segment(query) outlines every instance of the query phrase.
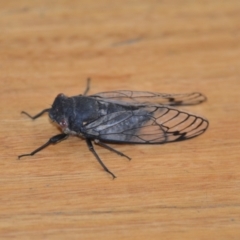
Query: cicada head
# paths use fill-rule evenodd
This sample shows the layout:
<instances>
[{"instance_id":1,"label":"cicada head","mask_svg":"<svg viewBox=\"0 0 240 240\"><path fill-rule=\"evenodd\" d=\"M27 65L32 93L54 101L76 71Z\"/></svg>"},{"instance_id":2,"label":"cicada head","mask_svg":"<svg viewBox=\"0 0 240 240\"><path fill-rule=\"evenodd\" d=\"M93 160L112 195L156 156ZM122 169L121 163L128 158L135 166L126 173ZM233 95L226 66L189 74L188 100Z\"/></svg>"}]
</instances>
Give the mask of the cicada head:
<instances>
[{"instance_id":1,"label":"cicada head","mask_svg":"<svg viewBox=\"0 0 240 240\"><path fill-rule=\"evenodd\" d=\"M69 114L69 111L71 111L71 99L61 93L62 94L58 94L54 101L51 109L49 112L49 116L51 120L59 125L63 131L68 128L69 122L68 118Z\"/></svg>"}]
</instances>

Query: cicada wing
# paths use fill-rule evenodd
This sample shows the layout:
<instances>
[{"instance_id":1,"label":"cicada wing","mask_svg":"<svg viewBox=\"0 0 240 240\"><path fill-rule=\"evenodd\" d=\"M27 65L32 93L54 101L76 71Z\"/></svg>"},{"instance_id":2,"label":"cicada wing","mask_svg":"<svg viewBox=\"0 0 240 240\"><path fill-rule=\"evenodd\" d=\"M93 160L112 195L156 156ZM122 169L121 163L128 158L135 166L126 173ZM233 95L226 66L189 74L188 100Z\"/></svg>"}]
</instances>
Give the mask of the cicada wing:
<instances>
[{"instance_id":1,"label":"cicada wing","mask_svg":"<svg viewBox=\"0 0 240 240\"><path fill-rule=\"evenodd\" d=\"M99 118L99 119L84 126L84 134L103 141L133 143L145 143L149 144L164 143L185 140L195 137L205 132L208 127L208 121L201 117L166 106L157 105L155 106L151 106L139 107L139 109L131 111L122 111L109 114Z\"/></svg>"},{"instance_id":2,"label":"cicada wing","mask_svg":"<svg viewBox=\"0 0 240 240\"><path fill-rule=\"evenodd\" d=\"M195 105L203 102L206 101L206 97L202 94L198 92L189 93L183 94L175 94L155 93L151 92L139 91L119 90L121 91L101 92L90 96L96 98L113 100L118 101L122 101L132 103L150 103L161 104L170 106L187 105Z\"/></svg>"}]
</instances>

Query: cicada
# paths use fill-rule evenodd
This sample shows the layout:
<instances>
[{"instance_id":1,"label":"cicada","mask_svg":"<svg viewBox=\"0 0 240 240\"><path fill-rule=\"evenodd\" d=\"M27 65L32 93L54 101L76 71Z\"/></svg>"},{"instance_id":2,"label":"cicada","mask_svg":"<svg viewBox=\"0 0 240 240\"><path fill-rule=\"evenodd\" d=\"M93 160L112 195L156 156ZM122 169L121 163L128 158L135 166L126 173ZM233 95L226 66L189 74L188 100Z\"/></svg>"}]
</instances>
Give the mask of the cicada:
<instances>
[{"instance_id":1,"label":"cicada","mask_svg":"<svg viewBox=\"0 0 240 240\"><path fill-rule=\"evenodd\" d=\"M94 155L105 171L112 175L113 179L116 177L105 165L93 147L93 142L130 160L130 157L118 151L106 144L107 143L155 144L162 144L186 140L196 137L205 132L208 127L209 123L205 118L177 109L176 106L191 105L195 105L206 101L206 97L202 94L198 92L183 94L170 94L141 91L120 90L118 91L102 92L87 96L89 90L90 80L88 80L87 87L84 94L68 97L63 94L59 94L55 99L51 108L45 109L33 117L25 111L21 112L32 119L36 119L48 111L49 118L60 127L62 133L51 137L46 143L29 154L24 154L17 157L20 158L26 156L31 156L50 145L65 140L71 135L77 136L85 140L89 149Z\"/></svg>"}]
</instances>

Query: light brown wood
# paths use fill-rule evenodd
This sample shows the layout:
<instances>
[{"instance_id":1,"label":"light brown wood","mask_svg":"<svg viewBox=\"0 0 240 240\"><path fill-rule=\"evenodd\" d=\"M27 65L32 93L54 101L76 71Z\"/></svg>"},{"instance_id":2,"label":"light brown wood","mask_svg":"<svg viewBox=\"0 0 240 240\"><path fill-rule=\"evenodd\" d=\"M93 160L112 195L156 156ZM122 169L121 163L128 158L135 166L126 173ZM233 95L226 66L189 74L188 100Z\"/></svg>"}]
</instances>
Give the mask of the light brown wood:
<instances>
[{"instance_id":1,"label":"light brown wood","mask_svg":"<svg viewBox=\"0 0 240 240\"><path fill-rule=\"evenodd\" d=\"M240 239L240 45L240 9L239 0L219 1L176 1L109 1L105 0L93 1L86 0L82 1L41 1L19 0L0 3L0 134L0 147L1 151L0 164L1 173L0 182L0 239L190 239ZM31 152L59 132L49 121L46 115L34 121L19 113L22 109L34 114L51 105L56 95L62 91L69 96L82 93L85 89L87 76L92 78L91 93L123 89L176 93L198 91L204 93L208 98L208 102L195 107L190 107L189 111L205 116L210 122L210 127L204 135L189 141L164 145L112 145L132 158L130 162L123 158L97 146L97 151L105 163L118 177L114 181L101 167L87 148L85 142L73 137L59 144L50 147L32 157L17 160L18 155Z\"/></svg>"}]
</instances>

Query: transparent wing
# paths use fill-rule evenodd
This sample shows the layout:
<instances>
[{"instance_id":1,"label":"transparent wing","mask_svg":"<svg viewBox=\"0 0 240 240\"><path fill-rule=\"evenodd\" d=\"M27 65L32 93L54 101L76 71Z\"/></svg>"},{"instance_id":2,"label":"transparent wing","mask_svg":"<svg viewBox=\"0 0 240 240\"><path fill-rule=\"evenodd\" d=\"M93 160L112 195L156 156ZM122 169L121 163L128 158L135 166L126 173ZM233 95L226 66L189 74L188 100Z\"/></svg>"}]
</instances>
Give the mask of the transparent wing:
<instances>
[{"instance_id":1,"label":"transparent wing","mask_svg":"<svg viewBox=\"0 0 240 240\"><path fill-rule=\"evenodd\" d=\"M131 111L122 111L108 114L91 123L85 125L83 131L87 136L105 141L114 142L137 143L146 143L150 144L163 143L186 140L197 136L205 132L208 127L208 121L198 116L191 114L166 106L156 105L158 106L150 106L140 107L139 109Z\"/></svg>"},{"instance_id":2,"label":"transparent wing","mask_svg":"<svg viewBox=\"0 0 240 240\"><path fill-rule=\"evenodd\" d=\"M194 105L206 101L206 97L202 94L198 92L189 93L183 94L172 94L158 93L139 91L120 90L120 91L103 92L92 95L90 96L92 97L100 99L107 99L132 103L150 103L161 104L170 106L185 105Z\"/></svg>"}]
</instances>

